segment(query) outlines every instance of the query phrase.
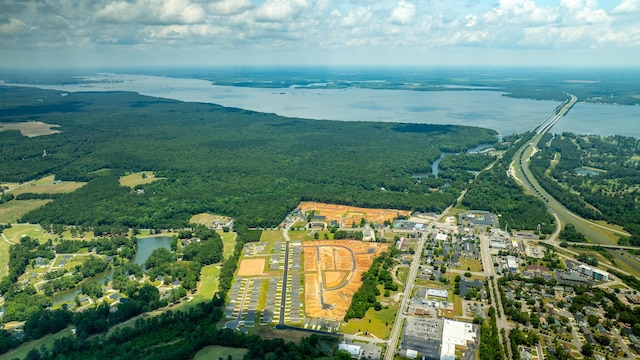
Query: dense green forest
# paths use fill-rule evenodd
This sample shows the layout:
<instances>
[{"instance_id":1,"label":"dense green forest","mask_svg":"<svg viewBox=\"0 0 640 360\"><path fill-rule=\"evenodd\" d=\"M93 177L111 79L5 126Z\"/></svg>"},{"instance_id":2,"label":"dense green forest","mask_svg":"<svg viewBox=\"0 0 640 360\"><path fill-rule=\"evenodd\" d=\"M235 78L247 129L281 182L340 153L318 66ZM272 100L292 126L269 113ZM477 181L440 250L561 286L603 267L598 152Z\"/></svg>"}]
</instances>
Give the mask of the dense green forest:
<instances>
[{"instance_id":1,"label":"dense green forest","mask_svg":"<svg viewBox=\"0 0 640 360\"><path fill-rule=\"evenodd\" d=\"M529 132L522 135L515 135L505 139L511 142L515 142L515 145L505 152L492 168L479 174L462 201L462 205L472 209L479 209L486 210L499 215L500 226L518 230L536 230L539 223L541 233L550 234L555 230L555 220L548 211L544 203L535 197L524 193L520 185L512 178L507 175L507 170L519 145L530 140L534 134Z\"/></svg>"},{"instance_id":2,"label":"dense green forest","mask_svg":"<svg viewBox=\"0 0 640 360\"><path fill-rule=\"evenodd\" d=\"M449 179L452 186L442 186L436 191L426 183L411 181L412 173L430 171L432 162L443 152L460 152L481 143L495 143L495 131L480 128L459 126L325 121L295 119L199 103L189 103L146 97L131 93L72 93L62 97L59 92L25 88L0 87L0 94L5 101L0 107L0 122L38 121L59 125L60 134L28 138L15 131L0 132L0 180L22 182L54 172L58 179L88 181L87 185L74 193L66 194L25 216L22 220L35 223L97 226L157 228L162 227L183 227L192 214L208 211L233 216L239 222L254 226L274 226L303 199L361 206L434 211L441 210L453 202L464 185L464 179ZM142 195L119 185L118 175L151 169L163 180L141 186L145 191Z\"/></svg>"}]
</instances>

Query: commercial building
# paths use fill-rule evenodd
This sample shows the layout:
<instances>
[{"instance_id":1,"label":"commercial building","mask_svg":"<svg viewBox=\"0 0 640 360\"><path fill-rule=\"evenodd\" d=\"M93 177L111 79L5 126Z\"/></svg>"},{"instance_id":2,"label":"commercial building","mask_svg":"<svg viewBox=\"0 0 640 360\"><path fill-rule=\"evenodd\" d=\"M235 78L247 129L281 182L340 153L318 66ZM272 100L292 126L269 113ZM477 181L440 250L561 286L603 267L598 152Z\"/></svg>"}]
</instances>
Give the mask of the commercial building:
<instances>
[{"instance_id":1,"label":"commercial building","mask_svg":"<svg viewBox=\"0 0 640 360\"><path fill-rule=\"evenodd\" d=\"M506 265L508 270L512 272L517 272L518 268L518 263L517 259L513 256L507 256L506 259Z\"/></svg>"},{"instance_id":2,"label":"commercial building","mask_svg":"<svg viewBox=\"0 0 640 360\"><path fill-rule=\"evenodd\" d=\"M410 316L407 317L402 338L402 348L405 350L412 350L418 352L426 360L440 360L440 348L443 331L443 319L433 319Z\"/></svg>"},{"instance_id":3,"label":"commercial building","mask_svg":"<svg viewBox=\"0 0 640 360\"><path fill-rule=\"evenodd\" d=\"M473 324L456 321L445 319L443 325L443 332L440 356L440 360L455 360L456 358L455 353L457 349L463 351L472 345L477 343L478 337L477 329L475 328Z\"/></svg>"},{"instance_id":4,"label":"commercial building","mask_svg":"<svg viewBox=\"0 0 640 360\"><path fill-rule=\"evenodd\" d=\"M599 281L605 281L605 282L609 280L609 273L605 271L587 265L581 264L577 269L578 272Z\"/></svg>"}]
</instances>

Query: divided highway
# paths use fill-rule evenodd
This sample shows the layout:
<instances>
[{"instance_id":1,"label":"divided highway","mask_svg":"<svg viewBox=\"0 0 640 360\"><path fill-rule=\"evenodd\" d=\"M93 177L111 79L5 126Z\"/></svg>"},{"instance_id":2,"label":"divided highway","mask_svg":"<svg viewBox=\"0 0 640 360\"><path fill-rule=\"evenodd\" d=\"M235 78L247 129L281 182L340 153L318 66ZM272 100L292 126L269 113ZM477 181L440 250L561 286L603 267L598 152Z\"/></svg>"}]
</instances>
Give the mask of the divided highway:
<instances>
[{"instance_id":1,"label":"divided highway","mask_svg":"<svg viewBox=\"0 0 640 360\"><path fill-rule=\"evenodd\" d=\"M537 150L537 145L544 134L560 119L570 110L577 101L576 95L569 94L570 98L554 110L555 111L533 130L537 133L530 142L523 145L516 153L513 160L511 172L519 183L532 194L545 202L550 212L558 219L565 223L570 223L574 225L577 231L583 234L589 239L600 244L617 247L615 243L608 239L600 233L594 230L593 227L603 227L602 225L586 220L568 210L567 208L545 191L542 187L536 180L529 168L529 159ZM621 235L628 235L627 233L604 227L609 231L615 232ZM555 235L550 239L555 241Z\"/></svg>"}]
</instances>

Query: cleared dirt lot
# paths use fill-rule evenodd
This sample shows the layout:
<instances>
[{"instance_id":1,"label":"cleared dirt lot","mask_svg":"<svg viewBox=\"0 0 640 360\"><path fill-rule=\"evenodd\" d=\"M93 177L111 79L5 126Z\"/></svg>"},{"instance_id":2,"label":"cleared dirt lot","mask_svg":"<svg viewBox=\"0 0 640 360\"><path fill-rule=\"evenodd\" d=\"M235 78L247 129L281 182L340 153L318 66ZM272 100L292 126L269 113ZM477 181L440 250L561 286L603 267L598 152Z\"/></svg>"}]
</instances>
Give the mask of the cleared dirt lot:
<instances>
[{"instance_id":1,"label":"cleared dirt lot","mask_svg":"<svg viewBox=\"0 0 640 360\"><path fill-rule=\"evenodd\" d=\"M409 216L410 212L405 210L383 209L371 209L354 207L342 205L329 204L314 202L302 202L299 207L307 213L315 209L315 213L319 215L326 216L328 221L335 220L346 226L350 226L352 222L358 224L364 217L368 222L383 223L386 219L391 221L400 215L405 216Z\"/></svg>"},{"instance_id":2,"label":"cleared dirt lot","mask_svg":"<svg viewBox=\"0 0 640 360\"><path fill-rule=\"evenodd\" d=\"M245 259L241 260L238 271L237 276L259 276L264 275L264 271L266 260L261 258L262 259Z\"/></svg>"},{"instance_id":3,"label":"cleared dirt lot","mask_svg":"<svg viewBox=\"0 0 640 360\"><path fill-rule=\"evenodd\" d=\"M362 284L361 277L362 273L368 270L373 262L373 259L388 248L389 244L367 242L352 240L341 240L337 241L308 241L303 243L305 297L305 316L337 320L342 320L351 302L353 295Z\"/></svg>"}]
</instances>

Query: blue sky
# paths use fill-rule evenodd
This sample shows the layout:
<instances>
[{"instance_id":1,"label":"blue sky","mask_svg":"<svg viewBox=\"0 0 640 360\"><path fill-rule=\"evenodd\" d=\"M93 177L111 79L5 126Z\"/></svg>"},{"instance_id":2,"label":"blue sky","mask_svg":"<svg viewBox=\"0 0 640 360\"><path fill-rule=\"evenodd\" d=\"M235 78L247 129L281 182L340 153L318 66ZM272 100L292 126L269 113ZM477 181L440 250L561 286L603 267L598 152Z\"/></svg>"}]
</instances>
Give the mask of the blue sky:
<instances>
[{"instance_id":1,"label":"blue sky","mask_svg":"<svg viewBox=\"0 0 640 360\"><path fill-rule=\"evenodd\" d=\"M422 66L445 65L552 66L640 66L640 0L502 0L498 1L470 0L415 1L409 0L64 0L0 0L0 67L104 67L129 66L300 65L401 65Z\"/></svg>"}]
</instances>

